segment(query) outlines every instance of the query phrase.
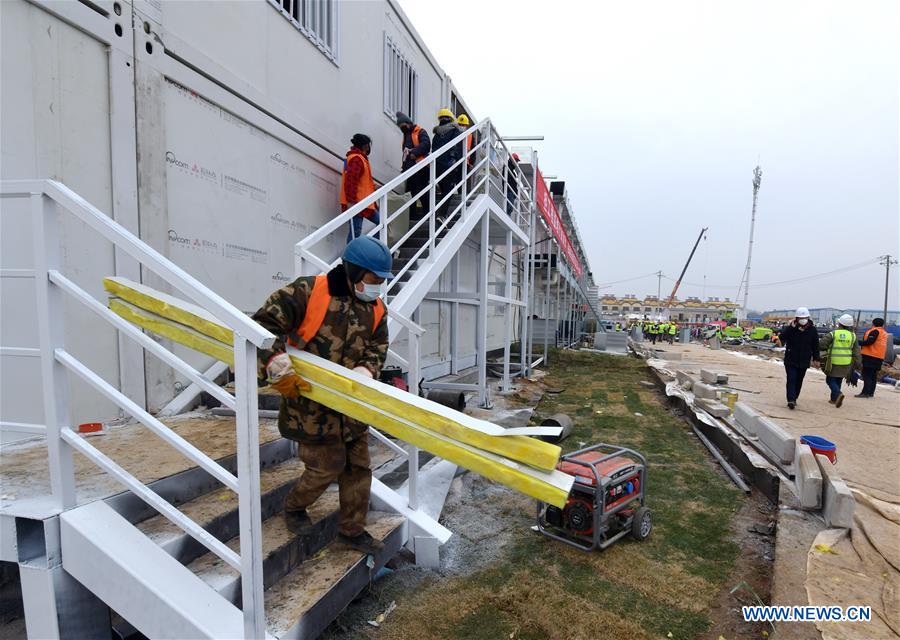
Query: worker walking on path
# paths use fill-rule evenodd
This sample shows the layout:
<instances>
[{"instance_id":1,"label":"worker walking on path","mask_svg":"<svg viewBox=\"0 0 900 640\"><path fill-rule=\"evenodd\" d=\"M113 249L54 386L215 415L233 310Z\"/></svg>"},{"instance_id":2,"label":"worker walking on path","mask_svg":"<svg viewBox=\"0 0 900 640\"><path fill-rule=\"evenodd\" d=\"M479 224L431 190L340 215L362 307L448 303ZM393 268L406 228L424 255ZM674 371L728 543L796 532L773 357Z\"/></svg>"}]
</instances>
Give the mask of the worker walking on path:
<instances>
[{"instance_id":1,"label":"worker walking on path","mask_svg":"<svg viewBox=\"0 0 900 640\"><path fill-rule=\"evenodd\" d=\"M786 375L786 395L788 408L793 410L796 406L806 372L810 365L818 366L820 358L818 333L816 328L809 320L810 315L808 309L800 306L796 311L794 320L782 329L778 336L780 343L785 347L784 364Z\"/></svg>"},{"instance_id":2,"label":"worker walking on path","mask_svg":"<svg viewBox=\"0 0 900 640\"><path fill-rule=\"evenodd\" d=\"M861 368L861 355L859 343L856 336L852 330L854 323L853 316L844 313L838 320L838 327L823 337L820 344L820 351L825 354L823 369L830 392L830 402L838 408L842 406L844 395L841 391L842 380L846 379L849 384L855 386L856 382L853 374Z\"/></svg>"},{"instance_id":3,"label":"worker walking on path","mask_svg":"<svg viewBox=\"0 0 900 640\"><path fill-rule=\"evenodd\" d=\"M342 174L339 198L342 212L368 197L376 190L368 157L371 152L371 138L365 134L357 133L351 139L351 147L346 154ZM379 224L380 220L377 202L372 204L352 218L347 238L348 245L353 239L361 236L363 220L367 219L375 225Z\"/></svg>"},{"instance_id":4,"label":"worker walking on path","mask_svg":"<svg viewBox=\"0 0 900 640\"><path fill-rule=\"evenodd\" d=\"M369 378L377 378L385 361L388 346L387 309L379 297L381 283L391 276L391 256L387 247L376 239L366 236L350 241L343 254L342 262L325 275L300 278L273 293L252 318L278 337L271 350L259 350L258 370L261 383L266 379L282 395L278 423L281 436L299 442L299 456L305 467L302 475L285 500L285 517L288 529L297 534L309 532L312 525L307 510L335 480L338 484L340 508L338 539L346 545L366 553L373 553L384 546L365 530L372 477L366 425L302 396L311 386L297 374L286 351L286 343L337 363Z\"/></svg>"},{"instance_id":5,"label":"worker walking on path","mask_svg":"<svg viewBox=\"0 0 900 640\"><path fill-rule=\"evenodd\" d=\"M670 344L674 344L675 336L676 338L678 328L676 322L670 322L668 330L668 341Z\"/></svg>"},{"instance_id":6,"label":"worker walking on path","mask_svg":"<svg viewBox=\"0 0 900 640\"><path fill-rule=\"evenodd\" d=\"M401 167L403 172L408 170L426 158L431 153L431 139L424 129L412 121L410 117L399 110L396 114L396 122L403 134L402 149L402 162ZM423 165L418 172L407 178L405 188L411 198L415 198L421 192L425 190L409 208L409 220L411 225L420 220L426 215L429 209L429 193L426 189L429 183L429 172L428 167Z\"/></svg>"},{"instance_id":7,"label":"worker walking on path","mask_svg":"<svg viewBox=\"0 0 900 640\"><path fill-rule=\"evenodd\" d=\"M855 397L870 398L875 394L878 373L887 354L888 340L892 338L884 328L884 318L874 318L873 327L866 331L863 339L860 343L861 351L863 390Z\"/></svg>"}]
</instances>

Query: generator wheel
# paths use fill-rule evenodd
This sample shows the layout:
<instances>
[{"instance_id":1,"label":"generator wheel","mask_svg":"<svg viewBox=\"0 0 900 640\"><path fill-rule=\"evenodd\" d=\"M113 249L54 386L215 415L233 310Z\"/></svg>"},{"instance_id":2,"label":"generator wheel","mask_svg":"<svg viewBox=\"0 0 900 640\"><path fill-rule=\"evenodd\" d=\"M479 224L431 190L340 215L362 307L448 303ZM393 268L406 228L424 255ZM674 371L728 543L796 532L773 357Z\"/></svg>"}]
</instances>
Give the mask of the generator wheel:
<instances>
[{"instance_id":1,"label":"generator wheel","mask_svg":"<svg viewBox=\"0 0 900 640\"><path fill-rule=\"evenodd\" d=\"M635 539L641 541L645 539L650 535L652 528L652 514L649 508L645 507L641 507L634 513L632 524L632 534Z\"/></svg>"}]
</instances>

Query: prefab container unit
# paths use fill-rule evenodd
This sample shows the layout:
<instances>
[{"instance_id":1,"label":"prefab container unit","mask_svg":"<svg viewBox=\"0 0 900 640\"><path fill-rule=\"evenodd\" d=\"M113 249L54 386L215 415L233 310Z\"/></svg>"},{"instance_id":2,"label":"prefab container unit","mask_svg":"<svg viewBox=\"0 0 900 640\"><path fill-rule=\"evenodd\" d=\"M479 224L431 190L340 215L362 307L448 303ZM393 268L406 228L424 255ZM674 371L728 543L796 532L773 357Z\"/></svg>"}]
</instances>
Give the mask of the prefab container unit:
<instances>
[{"instance_id":1,"label":"prefab container unit","mask_svg":"<svg viewBox=\"0 0 900 640\"><path fill-rule=\"evenodd\" d=\"M392 116L397 108L408 112L428 129L451 94L462 105L450 82L396 3L309 1L177 2L142 1L50 2L11 0L0 4L2 28L2 179L52 178L62 182L233 303L248 312L257 308L271 291L293 279L293 244L336 215L341 165L353 132L365 132L373 138L372 165L376 180L383 183L399 173L401 136ZM65 328L68 347L109 381L121 381L127 395L154 411L170 400L187 382L73 305ZM35 346L33 283L23 276L32 262L28 206L4 218L3 345ZM102 300L102 277L115 274L154 286L160 283L129 259L72 222L61 230L67 250L63 260L81 286ZM5 348L2 359L4 422L41 423L38 360ZM426 330L422 354L426 373L446 371L448 304L425 302L418 318ZM117 409L79 382L73 381L73 418L79 422L114 417ZM461 312L460 365L475 362L474 320L466 308ZM460 289L474 288L476 241L460 250ZM488 322L488 347L502 347L502 318L495 311ZM175 348L178 355L204 369L204 357ZM503 247L497 249L491 273L503 274Z\"/></svg>"}]
</instances>

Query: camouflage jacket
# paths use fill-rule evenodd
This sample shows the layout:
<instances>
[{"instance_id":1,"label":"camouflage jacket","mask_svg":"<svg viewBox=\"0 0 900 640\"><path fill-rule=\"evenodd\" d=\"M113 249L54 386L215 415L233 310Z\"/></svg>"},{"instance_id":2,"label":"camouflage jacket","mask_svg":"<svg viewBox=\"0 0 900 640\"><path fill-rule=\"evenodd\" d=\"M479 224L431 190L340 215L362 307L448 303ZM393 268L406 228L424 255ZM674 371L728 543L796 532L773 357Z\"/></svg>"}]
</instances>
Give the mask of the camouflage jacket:
<instances>
[{"instance_id":1,"label":"camouflage jacket","mask_svg":"<svg viewBox=\"0 0 900 640\"><path fill-rule=\"evenodd\" d=\"M375 304L361 301L351 291L343 266L339 265L327 274L327 281L332 298L322 324L315 336L304 346L305 350L351 369L358 366L366 366L377 380L385 360L388 346L387 314L373 330ZM282 398L279 415L279 430L283 436L293 440L316 443L350 441L362 436L366 431L366 426L320 404L302 397L295 401ZM301 277L270 295L264 305L253 315L253 319L278 337L271 350L259 350L258 355L258 375L261 386L266 384L266 365L274 354L285 351L285 341L288 336L297 344L304 345L297 332L304 317L308 298L314 283L315 277Z\"/></svg>"}]
</instances>

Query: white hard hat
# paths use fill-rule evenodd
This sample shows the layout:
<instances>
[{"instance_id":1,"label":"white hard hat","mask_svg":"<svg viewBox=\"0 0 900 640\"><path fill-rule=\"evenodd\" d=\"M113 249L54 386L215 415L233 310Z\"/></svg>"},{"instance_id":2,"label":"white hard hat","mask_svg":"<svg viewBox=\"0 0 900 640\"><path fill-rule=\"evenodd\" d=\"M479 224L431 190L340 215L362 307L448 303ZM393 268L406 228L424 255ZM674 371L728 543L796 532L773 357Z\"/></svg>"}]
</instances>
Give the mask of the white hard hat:
<instances>
[{"instance_id":1,"label":"white hard hat","mask_svg":"<svg viewBox=\"0 0 900 640\"><path fill-rule=\"evenodd\" d=\"M800 318L809 318L810 316L809 310L805 307L800 307L796 310L795 317Z\"/></svg>"},{"instance_id":2,"label":"white hard hat","mask_svg":"<svg viewBox=\"0 0 900 640\"><path fill-rule=\"evenodd\" d=\"M852 327L854 324L854 319L852 315L848 314L843 314L838 320L839 324L846 327Z\"/></svg>"}]
</instances>

